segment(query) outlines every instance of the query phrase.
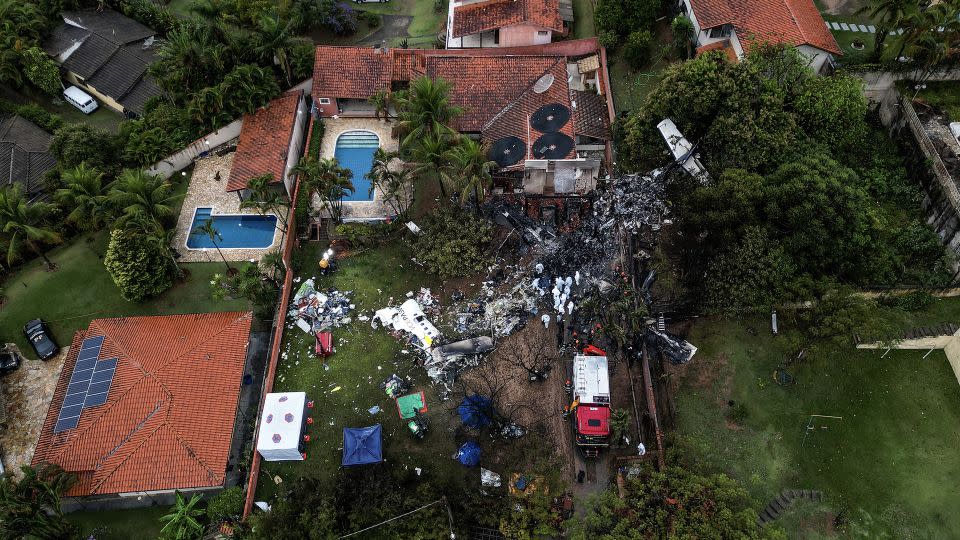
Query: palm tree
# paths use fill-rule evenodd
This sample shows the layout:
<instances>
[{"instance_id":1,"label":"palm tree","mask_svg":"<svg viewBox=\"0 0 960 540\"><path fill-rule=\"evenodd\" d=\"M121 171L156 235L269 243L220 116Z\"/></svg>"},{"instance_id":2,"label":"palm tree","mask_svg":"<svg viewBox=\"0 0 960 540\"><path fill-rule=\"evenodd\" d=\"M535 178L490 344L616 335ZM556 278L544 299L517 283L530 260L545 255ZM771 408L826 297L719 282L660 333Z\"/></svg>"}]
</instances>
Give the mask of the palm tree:
<instances>
[{"instance_id":1,"label":"palm tree","mask_svg":"<svg viewBox=\"0 0 960 540\"><path fill-rule=\"evenodd\" d=\"M383 195L385 200L391 207L396 215L403 215L412 198L410 172L402 167L391 167L392 162L399 158L399 153L378 148L374 154L371 169L365 177L370 181L369 195L372 197L375 191L379 190Z\"/></svg>"},{"instance_id":2,"label":"palm tree","mask_svg":"<svg viewBox=\"0 0 960 540\"><path fill-rule=\"evenodd\" d=\"M411 158L417 164L414 173L421 178L431 177L435 179L439 187L442 199L446 200L448 196L445 187L444 179L441 172L447 164L448 153L451 147L451 140L448 136L441 134L429 133L417 140L411 149Z\"/></svg>"},{"instance_id":3,"label":"palm tree","mask_svg":"<svg viewBox=\"0 0 960 540\"><path fill-rule=\"evenodd\" d=\"M19 480L10 475L4 476L0 481L0 533L5 538L33 538L50 539L73 538L77 533L76 527L64 519L60 504L62 496L76 483L76 478L56 465L41 463L35 467L25 466L21 467L24 476Z\"/></svg>"},{"instance_id":4,"label":"palm tree","mask_svg":"<svg viewBox=\"0 0 960 540\"><path fill-rule=\"evenodd\" d=\"M342 214L342 197L355 191L352 181L352 171L340 166L336 158L323 158L319 159L309 156L300 161L298 165L291 170L301 176L302 187L308 189L308 192L316 193L322 206L328 210L334 221L339 222Z\"/></svg>"},{"instance_id":5,"label":"palm tree","mask_svg":"<svg viewBox=\"0 0 960 540\"><path fill-rule=\"evenodd\" d=\"M380 119L381 115L386 122L389 122L390 116L390 107L393 103L393 99L391 94L388 90L380 89L368 99L369 103L375 107L375 118Z\"/></svg>"},{"instance_id":6,"label":"palm tree","mask_svg":"<svg viewBox=\"0 0 960 540\"><path fill-rule=\"evenodd\" d=\"M276 216L282 225L282 229L285 233L287 229L287 214L285 210L289 204L287 198L279 193L271 184L274 178L272 173L268 173L254 178L249 181L247 185L249 192L249 197L241 202L240 208L254 208L262 215L269 212Z\"/></svg>"},{"instance_id":7,"label":"palm tree","mask_svg":"<svg viewBox=\"0 0 960 540\"><path fill-rule=\"evenodd\" d=\"M488 151L479 141L466 137L461 137L458 142L448 152L448 162L440 172L449 181L460 189L461 195L461 203L465 203L473 194L477 214L480 214L480 204L484 197L485 191L492 181L492 172L497 163L488 159Z\"/></svg>"},{"instance_id":8,"label":"palm tree","mask_svg":"<svg viewBox=\"0 0 960 540\"><path fill-rule=\"evenodd\" d=\"M412 82L406 95L402 97L398 113L398 124L397 129L404 135L401 141L402 147L409 147L413 142L421 139L426 135L431 134L438 137L442 135L450 136L455 134L454 130L449 126L452 121L463 113L463 109L451 104L449 96L451 84L441 78L433 79L424 76L416 79Z\"/></svg>"},{"instance_id":9,"label":"palm tree","mask_svg":"<svg viewBox=\"0 0 960 540\"><path fill-rule=\"evenodd\" d=\"M264 254L261 258L260 263L261 270L264 274L269 276L277 288L281 286L280 281L280 277L285 275L286 269L286 265L283 259L283 253L279 250L275 250Z\"/></svg>"},{"instance_id":10,"label":"palm tree","mask_svg":"<svg viewBox=\"0 0 960 540\"><path fill-rule=\"evenodd\" d=\"M194 494L187 502L181 493L177 490L175 503L168 514L160 517L160 522L166 522L160 532L166 536L180 540L184 540L201 537L203 530L203 525L199 522L205 511L196 507L203 497L199 494Z\"/></svg>"},{"instance_id":11,"label":"palm tree","mask_svg":"<svg viewBox=\"0 0 960 540\"><path fill-rule=\"evenodd\" d=\"M212 219L206 219L202 225L195 226L191 231L190 235L199 235L206 236L210 239L224 263L227 269L228 276L233 273L233 268L229 265L217 243L217 239L222 239L222 236L217 228L216 228Z\"/></svg>"},{"instance_id":12,"label":"palm tree","mask_svg":"<svg viewBox=\"0 0 960 540\"><path fill-rule=\"evenodd\" d=\"M123 227L128 220L135 218L148 217L161 224L175 215L175 204L183 195L173 194L173 186L167 181L158 176L148 174L144 171L125 169L108 193L108 200L120 215L117 221L117 225Z\"/></svg>"},{"instance_id":13,"label":"palm tree","mask_svg":"<svg viewBox=\"0 0 960 540\"><path fill-rule=\"evenodd\" d=\"M103 174L82 162L80 165L63 173L61 179L65 187L56 190L55 199L62 208L71 209L66 219L84 230L95 230L100 228L106 223L110 209L107 193L110 185L103 182Z\"/></svg>"},{"instance_id":14,"label":"palm tree","mask_svg":"<svg viewBox=\"0 0 960 540\"><path fill-rule=\"evenodd\" d=\"M878 23L874 37L875 43L873 55L873 60L880 60L883 54L886 40L890 32L898 29L907 15L917 8L917 0L875 0L870 4L858 9L857 14L867 14Z\"/></svg>"},{"instance_id":15,"label":"palm tree","mask_svg":"<svg viewBox=\"0 0 960 540\"><path fill-rule=\"evenodd\" d=\"M252 52L260 60L262 65L268 62L278 66L284 76L288 86L292 85L292 67L291 58L293 49L299 44L306 41L302 38L296 37L296 22L291 19L283 22L278 14L262 16L258 21L257 26L252 35Z\"/></svg>"},{"instance_id":16,"label":"palm tree","mask_svg":"<svg viewBox=\"0 0 960 540\"><path fill-rule=\"evenodd\" d=\"M7 247L7 264L11 265L22 256L22 251L25 246L41 257L49 269L53 270L56 266L47 257L41 248L42 244L54 244L62 241L61 235L49 226L48 222L56 207L50 203L28 201L19 184L0 189L0 230Z\"/></svg>"}]
</instances>

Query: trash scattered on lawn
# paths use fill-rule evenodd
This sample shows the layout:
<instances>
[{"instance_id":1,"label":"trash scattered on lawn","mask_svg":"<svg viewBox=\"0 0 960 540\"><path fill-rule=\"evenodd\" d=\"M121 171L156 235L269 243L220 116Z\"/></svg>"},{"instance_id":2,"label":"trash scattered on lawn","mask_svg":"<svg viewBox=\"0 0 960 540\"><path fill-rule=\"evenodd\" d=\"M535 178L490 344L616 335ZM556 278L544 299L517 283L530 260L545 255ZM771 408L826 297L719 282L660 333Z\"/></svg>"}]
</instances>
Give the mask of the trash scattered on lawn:
<instances>
[{"instance_id":1,"label":"trash scattered on lawn","mask_svg":"<svg viewBox=\"0 0 960 540\"><path fill-rule=\"evenodd\" d=\"M333 393L338 391L341 390L342 387L341 386L337 386L331 390L330 393Z\"/></svg>"},{"instance_id":2,"label":"trash scattered on lawn","mask_svg":"<svg viewBox=\"0 0 960 540\"><path fill-rule=\"evenodd\" d=\"M378 414L381 410L380 406L376 405L368 409L368 413L372 415Z\"/></svg>"},{"instance_id":3,"label":"trash scattered on lawn","mask_svg":"<svg viewBox=\"0 0 960 540\"><path fill-rule=\"evenodd\" d=\"M355 309L355 305L350 302L351 291L341 291L331 288L325 291L316 291L315 286L315 280L311 278L302 283L292 301L288 316L300 329L307 333L316 333L349 324L352 320L349 314Z\"/></svg>"},{"instance_id":4,"label":"trash scattered on lawn","mask_svg":"<svg viewBox=\"0 0 960 540\"><path fill-rule=\"evenodd\" d=\"M498 474L490 470L481 467L480 471L481 473L481 482L482 486L487 487L499 487L502 485L501 476Z\"/></svg>"}]
</instances>

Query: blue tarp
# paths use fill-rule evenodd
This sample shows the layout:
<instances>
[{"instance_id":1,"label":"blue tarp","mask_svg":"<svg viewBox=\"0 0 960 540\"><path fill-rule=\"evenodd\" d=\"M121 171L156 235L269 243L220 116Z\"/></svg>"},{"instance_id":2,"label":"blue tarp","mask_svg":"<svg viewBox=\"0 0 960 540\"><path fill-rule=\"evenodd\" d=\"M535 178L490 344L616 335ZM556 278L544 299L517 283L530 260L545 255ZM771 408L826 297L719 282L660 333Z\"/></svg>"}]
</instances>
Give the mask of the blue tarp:
<instances>
[{"instance_id":1,"label":"blue tarp","mask_svg":"<svg viewBox=\"0 0 960 540\"><path fill-rule=\"evenodd\" d=\"M466 466L471 467L478 465L480 461L481 451L479 444L475 441L470 440L464 443L459 449L457 454L457 458L460 463Z\"/></svg>"},{"instance_id":2,"label":"blue tarp","mask_svg":"<svg viewBox=\"0 0 960 540\"><path fill-rule=\"evenodd\" d=\"M342 465L346 466L378 463L382 461L382 454L381 425L377 424L373 426L361 428L343 428L343 454Z\"/></svg>"},{"instance_id":3,"label":"blue tarp","mask_svg":"<svg viewBox=\"0 0 960 540\"><path fill-rule=\"evenodd\" d=\"M476 394L464 398L457 410L461 420L466 427L477 429L484 427L491 423L491 418L492 406L489 398Z\"/></svg>"}]
</instances>

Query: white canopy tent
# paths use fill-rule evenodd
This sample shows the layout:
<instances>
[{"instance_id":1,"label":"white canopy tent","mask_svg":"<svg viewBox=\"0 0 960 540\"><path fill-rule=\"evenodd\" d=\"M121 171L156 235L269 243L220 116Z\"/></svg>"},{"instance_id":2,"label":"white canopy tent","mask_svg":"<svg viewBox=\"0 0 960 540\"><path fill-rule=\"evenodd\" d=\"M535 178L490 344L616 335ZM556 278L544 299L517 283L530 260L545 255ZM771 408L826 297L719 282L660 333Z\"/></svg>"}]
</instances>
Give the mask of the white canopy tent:
<instances>
[{"instance_id":1,"label":"white canopy tent","mask_svg":"<svg viewBox=\"0 0 960 540\"><path fill-rule=\"evenodd\" d=\"M284 393L270 393L265 396L257 443L257 450L265 461L277 461L300 460L304 459L299 449L299 445L304 419L306 400L306 394L302 392L286 392Z\"/></svg>"}]
</instances>

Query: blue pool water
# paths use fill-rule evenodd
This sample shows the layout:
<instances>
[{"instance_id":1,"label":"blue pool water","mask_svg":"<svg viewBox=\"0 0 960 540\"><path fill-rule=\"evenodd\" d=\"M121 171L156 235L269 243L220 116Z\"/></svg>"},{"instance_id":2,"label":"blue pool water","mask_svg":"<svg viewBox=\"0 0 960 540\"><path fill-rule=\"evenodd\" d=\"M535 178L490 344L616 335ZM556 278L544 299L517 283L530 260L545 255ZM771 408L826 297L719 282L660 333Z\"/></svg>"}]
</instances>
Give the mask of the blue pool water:
<instances>
[{"instance_id":1,"label":"blue pool water","mask_svg":"<svg viewBox=\"0 0 960 540\"><path fill-rule=\"evenodd\" d=\"M276 215L212 215L212 208L197 208L193 222L191 226L191 232L212 218L214 226L222 237L217 239L216 245L221 248L265 248L272 245L277 221ZM187 248L211 248L215 247L208 235L191 233L187 241Z\"/></svg>"},{"instance_id":2,"label":"blue pool water","mask_svg":"<svg viewBox=\"0 0 960 540\"><path fill-rule=\"evenodd\" d=\"M369 193L370 181L364 177L372 167L374 153L379 146L379 137L373 133L365 131L346 131L338 137L335 149L335 157L341 166L350 169L353 173L352 181L355 191L342 199L346 201L367 201L373 199Z\"/></svg>"}]
</instances>

